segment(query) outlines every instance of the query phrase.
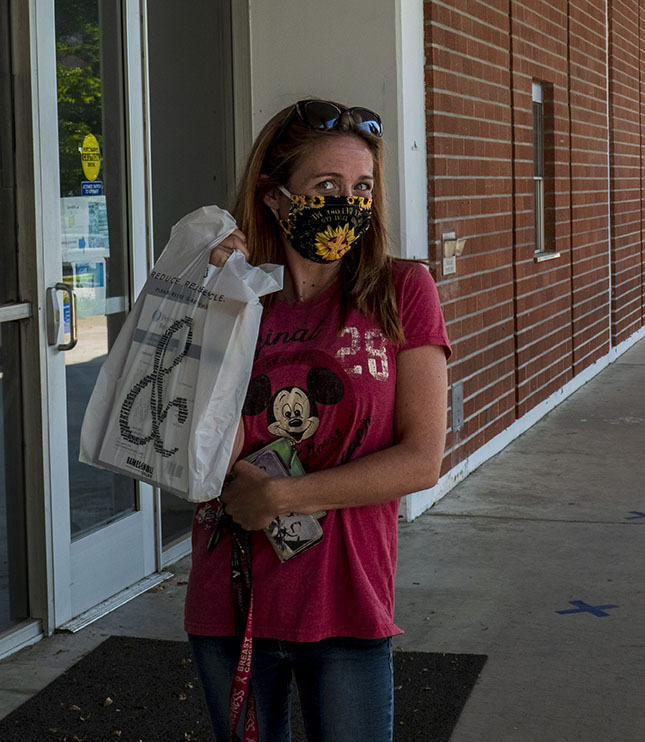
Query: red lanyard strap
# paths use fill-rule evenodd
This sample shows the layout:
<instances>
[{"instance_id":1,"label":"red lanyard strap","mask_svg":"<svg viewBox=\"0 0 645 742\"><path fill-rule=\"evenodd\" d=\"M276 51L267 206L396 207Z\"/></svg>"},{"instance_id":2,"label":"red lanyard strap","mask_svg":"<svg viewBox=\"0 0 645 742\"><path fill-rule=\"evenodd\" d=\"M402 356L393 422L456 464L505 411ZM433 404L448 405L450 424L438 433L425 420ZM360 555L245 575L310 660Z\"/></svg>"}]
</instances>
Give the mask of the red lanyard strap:
<instances>
[{"instance_id":1,"label":"red lanyard strap","mask_svg":"<svg viewBox=\"0 0 645 742\"><path fill-rule=\"evenodd\" d=\"M253 597L251 592L251 599L237 667L234 675L229 704L229 724L232 740L237 739L235 733L242 711L244 701L248 693L248 699L244 725L244 742L259 742L259 737L257 725L257 717L253 690L250 686L252 655L252 631Z\"/></svg>"},{"instance_id":2,"label":"red lanyard strap","mask_svg":"<svg viewBox=\"0 0 645 742\"><path fill-rule=\"evenodd\" d=\"M209 543L209 550L213 550L218 542L223 527L231 533L232 539L231 566L231 577L237 634L242 636L240 654L234 675L229 704L229 725L232 741L237 739L235 732L241 715L245 700L248 696L244 725L244 742L259 742L256 708L251 682L253 600L251 558L251 543L250 534L233 521L225 512L221 501L218 508L213 534Z\"/></svg>"},{"instance_id":3,"label":"red lanyard strap","mask_svg":"<svg viewBox=\"0 0 645 742\"><path fill-rule=\"evenodd\" d=\"M231 577L237 635L244 635L251 603L252 589L251 546L249 533L231 520L229 516L224 516L230 520L230 524L224 521L227 528L231 531L232 539L231 566ZM229 528L231 523L234 528Z\"/></svg>"}]
</instances>

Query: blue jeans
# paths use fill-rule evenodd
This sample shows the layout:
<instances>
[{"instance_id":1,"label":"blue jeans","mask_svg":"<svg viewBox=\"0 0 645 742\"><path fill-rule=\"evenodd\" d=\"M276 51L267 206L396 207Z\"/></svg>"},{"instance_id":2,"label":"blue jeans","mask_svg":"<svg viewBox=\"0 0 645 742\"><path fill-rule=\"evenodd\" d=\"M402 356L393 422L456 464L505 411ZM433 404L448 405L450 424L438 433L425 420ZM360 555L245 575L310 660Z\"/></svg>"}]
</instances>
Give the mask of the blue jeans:
<instances>
[{"instance_id":1,"label":"blue jeans","mask_svg":"<svg viewBox=\"0 0 645 742\"><path fill-rule=\"evenodd\" d=\"M363 739L372 742L391 742L393 733L393 671L391 638L373 640L337 637L315 642L291 642L269 639L253 639L252 682L255 694L260 738L260 742L290 742L290 693L293 678L297 684L308 742L356 742ZM234 669L239 655L240 640L232 637L213 637L189 635L189 640L204 692L217 742L230 742L228 725L229 699Z\"/></svg>"}]
</instances>

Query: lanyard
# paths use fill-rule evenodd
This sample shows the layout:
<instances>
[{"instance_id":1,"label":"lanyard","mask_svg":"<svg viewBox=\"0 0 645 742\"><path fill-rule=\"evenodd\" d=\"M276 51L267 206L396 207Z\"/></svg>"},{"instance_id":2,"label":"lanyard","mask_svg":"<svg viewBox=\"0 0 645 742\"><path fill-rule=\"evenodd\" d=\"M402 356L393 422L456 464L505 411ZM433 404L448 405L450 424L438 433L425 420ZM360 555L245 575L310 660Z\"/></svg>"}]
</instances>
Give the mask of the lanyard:
<instances>
[{"instance_id":1,"label":"lanyard","mask_svg":"<svg viewBox=\"0 0 645 742\"><path fill-rule=\"evenodd\" d=\"M229 704L229 726L231 733L231 740L236 740L235 733L242 711L245 699L248 697L244 726L243 742L259 742L255 701L253 690L251 685L253 598L251 567L251 545L250 534L233 521L225 512L220 500L212 534L208 547L211 552L217 544L221 535L222 528L226 528L232 534L231 576L235 616L238 635L242 634L242 640L240 654L234 675Z\"/></svg>"}]
</instances>

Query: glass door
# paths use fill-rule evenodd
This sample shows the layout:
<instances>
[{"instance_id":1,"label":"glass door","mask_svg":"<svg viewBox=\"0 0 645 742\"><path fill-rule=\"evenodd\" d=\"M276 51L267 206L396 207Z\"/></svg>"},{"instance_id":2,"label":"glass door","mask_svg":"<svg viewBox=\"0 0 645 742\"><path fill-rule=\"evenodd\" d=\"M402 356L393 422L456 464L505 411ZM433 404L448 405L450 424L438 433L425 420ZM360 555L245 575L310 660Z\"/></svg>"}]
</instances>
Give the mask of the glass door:
<instances>
[{"instance_id":1,"label":"glass door","mask_svg":"<svg viewBox=\"0 0 645 742\"><path fill-rule=\"evenodd\" d=\"M127 478L78 462L80 431L85 409L100 368L129 310L132 295L145 278L147 255L144 161L140 15L137 1L56 0L38 5L40 137L43 161L52 167L44 172L42 196L43 215L52 217L51 230L43 231L45 284L51 313L59 318L58 337L52 329L48 341L48 383L56 625L61 625L141 579L156 568L152 489ZM55 115L54 121L42 117L47 108Z\"/></svg>"},{"instance_id":2,"label":"glass door","mask_svg":"<svg viewBox=\"0 0 645 742\"><path fill-rule=\"evenodd\" d=\"M234 148L232 35L231 0L155 0L147 3L147 41L149 72L150 130L152 170L151 180L155 258L159 255L168 239L172 225L187 213L206 204L228 205L234 181ZM192 504L162 490L160 496L161 531L164 561L187 552L194 508ZM176 23L181 16L181 29Z\"/></svg>"},{"instance_id":3,"label":"glass door","mask_svg":"<svg viewBox=\"0 0 645 742\"><path fill-rule=\"evenodd\" d=\"M28 305L19 304L18 286L15 199L16 190L14 128L10 51L11 40L8 2L0 0L0 267L0 567L0 634L29 617L27 571L25 513L25 494L23 474L22 393L19 318L29 315Z\"/></svg>"},{"instance_id":4,"label":"glass door","mask_svg":"<svg viewBox=\"0 0 645 742\"><path fill-rule=\"evenodd\" d=\"M73 332L77 343L64 353L66 387L71 536L74 541L136 510L136 487L132 480L78 462L80 430L84 412L100 368L129 308L130 264L129 256L124 146L125 134L122 51L119 13L114 11L118 4L100 3L96 0L56 0L55 6L61 229L61 271L63 283L73 290L76 326L72 329L69 295L65 295L63 307L64 332L68 338Z\"/></svg>"}]
</instances>

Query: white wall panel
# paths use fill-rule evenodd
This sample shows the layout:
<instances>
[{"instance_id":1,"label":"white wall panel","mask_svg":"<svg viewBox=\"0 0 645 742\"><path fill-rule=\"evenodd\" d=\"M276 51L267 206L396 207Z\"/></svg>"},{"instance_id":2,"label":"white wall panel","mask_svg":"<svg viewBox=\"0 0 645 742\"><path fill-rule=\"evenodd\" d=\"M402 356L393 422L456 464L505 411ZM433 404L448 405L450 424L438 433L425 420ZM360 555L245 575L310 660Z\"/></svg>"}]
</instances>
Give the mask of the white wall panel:
<instances>
[{"instance_id":1,"label":"white wall panel","mask_svg":"<svg viewBox=\"0 0 645 742\"><path fill-rule=\"evenodd\" d=\"M351 105L361 105L379 112L384 122L387 157L386 176L390 202L390 229L395 251L407 257L427 257L425 125L425 99L423 83L423 3L418 0L278 0L249 0L252 129L254 137L270 117L280 109L299 99L320 97ZM400 197L405 199L406 208L400 209ZM401 187L403 174L409 188ZM407 235L409 241L400 248Z\"/></svg>"}]
</instances>

